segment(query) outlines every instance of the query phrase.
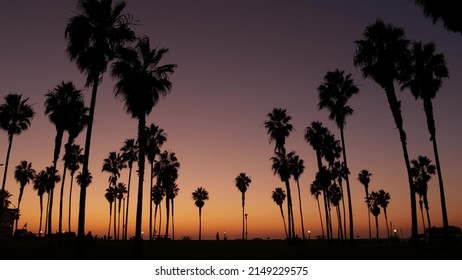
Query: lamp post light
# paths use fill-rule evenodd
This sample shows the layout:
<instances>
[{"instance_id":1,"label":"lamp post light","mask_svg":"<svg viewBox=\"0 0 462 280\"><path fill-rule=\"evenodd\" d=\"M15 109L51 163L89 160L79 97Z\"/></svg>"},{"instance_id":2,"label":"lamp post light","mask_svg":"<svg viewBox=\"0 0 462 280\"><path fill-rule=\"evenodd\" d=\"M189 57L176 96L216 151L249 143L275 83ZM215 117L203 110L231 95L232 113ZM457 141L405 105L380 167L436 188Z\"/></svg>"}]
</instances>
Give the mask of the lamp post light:
<instances>
[{"instance_id":1,"label":"lamp post light","mask_svg":"<svg viewBox=\"0 0 462 280\"><path fill-rule=\"evenodd\" d=\"M394 231L395 238L397 238L397 230L396 229L392 230Z\"/></svg>"},{"instance_id":2,"label":"lamp post light","mask_svg":"<svg viewBox=\"0 0 462 280\"><path fill-rule=\"evenodd\" d=\"M308 240L310 240L310 233L311 233L309 229L308 231Z\"/></svg>"},{"instance_id":3,"label":"lamp post light","mask_svg":"<svg viewBox=\"0 0 462 280\"><path fill-rule=\"evenodd\" d=\"M145 232L141 231L141 238L143 241L143 237L144 233Z\"/></svg>"},{"instance_id":4,"label":"lamp post light","mask_svg":"<svg viewBox=\"0 0 462 280\"><path fill-rule=\"evenodd\" d=\"M247 221L248 213L245 213L244 218L245 216L245 240L248 240L248 225Z\"/></svg>"}]
</instances>

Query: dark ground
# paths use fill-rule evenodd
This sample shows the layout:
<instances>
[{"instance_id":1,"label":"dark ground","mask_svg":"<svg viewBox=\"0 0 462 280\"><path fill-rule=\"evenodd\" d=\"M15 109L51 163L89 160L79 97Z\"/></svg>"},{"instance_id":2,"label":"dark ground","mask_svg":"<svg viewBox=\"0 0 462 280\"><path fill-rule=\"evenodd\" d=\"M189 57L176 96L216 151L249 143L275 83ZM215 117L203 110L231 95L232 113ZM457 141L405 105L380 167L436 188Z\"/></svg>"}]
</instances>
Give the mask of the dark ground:
<instances>
[{"instance_id":1,"label":"dark ground","mask_svg":"<svg viewBox=\"0 0 462 280\"><path fill-rule=\"evenodd\" d=\"M353 244L348 241L335 240L328 242L324 240L311 240L290 242L283 240L255 240L251 241L233 240L222 241L208 240L201 241L185 240L171 241L167 240L143 241L142 246L143 250L141 255L134 255L134 241L91 240L85 244L84 259L91 260L120 260L141 259L154 260L158 259L165 260L293 260L413 260L462 260L462 243L432 243L415 245L408 243L403 243L396 240L355 240ZM0 240L1 259L16 260L76 260L76 251L75 240L53 240L50 245L46 238L35 239L8 239Z\"/></svg>"}]
</instances>

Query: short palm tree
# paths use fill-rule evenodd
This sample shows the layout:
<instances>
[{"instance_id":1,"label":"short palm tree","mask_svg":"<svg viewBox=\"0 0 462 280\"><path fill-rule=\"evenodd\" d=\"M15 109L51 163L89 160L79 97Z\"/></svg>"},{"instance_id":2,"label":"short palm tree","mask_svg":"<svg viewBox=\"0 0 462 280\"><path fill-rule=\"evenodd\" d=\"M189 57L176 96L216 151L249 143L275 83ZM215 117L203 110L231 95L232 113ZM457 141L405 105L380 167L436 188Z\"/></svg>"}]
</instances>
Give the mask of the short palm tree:
<instances>
[{"instance_id":1,"label":"short palm tree","mask_svg":"<svg viewBox=\"0 0 462 280\"><path fill-rule=\"evenodd\" d=\"M20 162L20 164L16 166L14 175L15 179L19 184L20 186L20 190L18 199L18 203L17 206L19 212L20 210L20 206L25 186L34 180L36 172L35 173L35 169L32 168L32 163L25 160L24 160ZM15 230L17 230L19 218L16 222Z\"/></svg>"},{"instance_id":2,"label":"short palm tree","mask_svg":"<svg viewBox=\"0 0 462 280\"><path fill-rule=\"evenodd\" d=\"M300 187L299 179L305 168L303 159L301 159L298 155L294 155L294 156L290 158L290 160L289 164L291 168L291 174L297 185L299 204L300 215L302 232L302 237L304 241L305 239L305 235L304 222L302 208L302 203Z\"/></svg>"},{"instance_id":3,"label":"short palm tree","mask_svg":"<svg viewBox=\"0 0 462 280\"><path fill-rule=\"evenodd\" d=\"M286 195L283 189L278 187L272 192L272 198L275 203L279 206L280 211L283 221L285 233L286 238L288 238L286 223L282 206L286 197Z\"/></svg>"},{"instance_id":4,"label":"short palm tree","mask_svg":"<svg viewBox=\"0 0 462 280\"><path fill-rule=\"evenodd\" d=\"M133 20L131 15L123 13L126 6L126 2L117 2L113 7L112 0L78 0L77 12L69 20L65 30L65 36L67 43L67 47L66 51L71 61L75 62L79 70L87 76L86 82L86 86L92 86L92 92L90 101L88 125L86 132L83 167L82 171L87 177L89 172L89 160L92 130L98 87L101 81L109 63L115 56L118 49L126 43L135 40L135 33L129 28ZM78 255L82 255L84 248L82 244L85 237L85 221L86 185L82 185L80 191L80 195L78 229L78 235L79 239L77 245Z\"/></svg>"},{"instance_id":5,"label":"short palm tree","mask_svg":"<svg viewBox=\"0 0 462 280\"><path fill-rule=\"evenodd\" d=\"M39 231L39 237L41 237L42 233L43 210L43 195L44 195L46 191L47 179L47 175L45 170L41 170L43 171L38 172L35 177L34 179L33 186L34 190L36 190L39 197L40 205L40 212Z\"/></svg>"},{"instance_id":6,"label":"short palm tree","mask_svg":"<svg viewBox=\"0 0 462 280\"><path fill-rule=\"evenodd\" d=\"M408 181L410 193L412 236L413 242L418 242L418 237L416 203L407 144L407 137L403 125L403 120L401 112L401 103L396 96L394 84L400 77L400 69L406 62L409 56L408 46L410 41L405 37L404 30L390 24L386 24L381 20L377 20L374 24L367 26L363 35L365 39L355 41L356 45L356 51L354 55L354 65L360 68L364 77L373 79L385 92L394 120L397 129L398 129L402 147L405 165L408 177Z\"/></svg>"},{"instance_id":7,"label":"short palm tree","mask_svg":"<svg viewBox=\"0 0 462 280\"><path fill-rule=\"evenodd\" d=\"M120 59L113 63L112 68L112 75L118 80L115 86L115 95L123 99L127 113L131 114L131 117L138 119L138 132L139 154L138 158L139 176L137 207L136 219L135 242L135 250L139 253L141 249L141 234L143 191L145 160L147 142L145 130L146 124L146 116L150 114L153 108L161 98L169 94L171 89L170 74L174 73L176 65L172 64L160 65L159 64L164 56L169 50L165 48L157 49L151 49L150 45L150 41L148 37L138 38L135 48L126 49L120 53Z\"/></svg>"},{"instance_id":8,"label":"short palm tree","mask_svg":"<svg viewBox=\"0 0 462 280\"><path fill-rule=\"evenodd\" d=\"M368 192L369 188L370 178L372 175L368 170L364 169L360 171L357 178L364 187L365 193L366 202L367 206L368 214L368 222L369 236L370 240L372 238L370 220L370 212L369 210L371 206L369 191Z\"/></svg>"},{"instance_id":9,"label":"short palm tree","mask_svg":"<svg viewBox=\"0 0 462 280\"><path fill-rule=\"evenodd\" d=\"M359 88L354 83L351 77L351 74L347 74L343 71L336 69L335 71L329 72L325 75L323 83L318 87L319 97L319 101L318 105L319 109L327 109L330 111L329 118L335 121L340 130L344 164L347 169L348 167L347 162L345 141L344 136L344 132L346 121L346 117L352 115L353 109L347 105L348 102L351 97L359 93ZM353 221L353 214L351 196L349 178L347 173L345 177L347 192L349 215L349 221L350 239L354 240Z\"/></svg>"},{"instance_id":10,"label":"short palm tree","mask_svg":"<svg viewBox=\"0 0 462 280\"><path fill-rule=\"evenodd\" d=\"M201 219L202 207L204 206L205 202L205 201L209 199L209 195L208 191L204 188L203 187L199 187L192 193L192 197L195 203L199 210L199 240L201 240Z\"/></svg>"},{"instance_id":11,"label":"short palm tree","mask_svg":"<svg viewBox=\"0 0 462 280\"><path fill-rule=\"evenodd\" d=\"M436 96L436 94L442 85L442 80L449 77L448 71L444 55L440 53L435 53L435 47L434 43L423 44L420 42L414 42L411 47L411 56L410 65L404 68L404 73L402 81L402 89L409 88L415 99L422 99L424 109L426 116L427 125L430 136L430 141L432 141L436 166L438 177L442 214L443 226L445 233L448 233L449 222L448 221L443 181L440 162L436 137L436 127L434 118L432 101Z\"/></svg>"},{"instance_id":12,"label":"short palm tree","mask_svg":"<svg viewBox=\"0 0 462 280\"><path fill-rule=\"evenodd\" d=\"M384 215L387 231L387 235L389 239L391 235L388 224L387 209L388 206L390 202L390 194L382 189L375 193L373 192L372 196L375 197L375 200L379 207L380 206L383 210Z\"/></svg>"},{"instance_id":13,"label":"short palm tree","mask_svg":"<svg viewBox=\"0 0 462 280\"><path fill-rule=\"evenodd\" d=\"M429 212L429 207L427 194L428 188L428 183L433 175L436 173L436 166L432 164L430 159L425 156L418 156L418 158L411 160L412 167L411 170L413 175L416 192L423 198L423 202L425 206L427 216L428 228L430 228L431 224Z\"/></svg>"},{"instance_id":14,"label":"short palm tree","mask_svg":"<svg viewBox=\"0 0 462 280\"><path fill-rule=\"evenodd\" d=\"M116 194L116 198L118 201L118 215L117 234L117 239L120 239L120 222L121 216L120 214L122 205L122 201L125 196L126 192L127 194L127 189L125 183L119 182L118 182L116 187L115 190Z\"/></svg>"},{"instance_id":15,"label":"short palm tree","mask_svg":"<svg viewBox=\"0 0 462 280\"><path fill-rule=\"evenodd\" d=\"M375 218L376 230L376 239L379 239L379 231L378 216L380 213L380 208L374 198L371 198L372 203L370 207L370 211Z\"/></svg>"},{"instance_id":16,"label":"short palm tree","mask_svg":"<svg viewBox=\"0 0 462 280\"><path fill-rule=\"evenodd\" d=\"M68 232L71 232L72 200L73 185L75 173L80 167L80 165L83 161L82 149L79 145L75 144L66 144L65 149L66 151L64 157L65 166L69 171L71 176L71 180L69 192L68 211Z\"/></svg>"},{"instance_id":17,"label":"short palm tree","mask_svg":"<svg viewBox=\"0 0 462 280\"><path fill-rule=\"evenodd\" d=\"M48 192L48 196L47 209L49 210L51 196L50 196L52 188L54 188L55 184L59 182L61 179L60 175L59 175L57 170L52 166L48 166L50 167L46 167L45 172L44 182L46 190L47 194ZM46 232L50 237L52 233L51 220L47 219L46 222Z\"/></svg>"},{"instance_id":18,"label":"short palm tree","mask_svg":"<svg viewBox=\"0 0 462 280\"><path fill-rule=\"evenodd\" d=\"M110 239L110 233L112 217L112 207L114 202L116 198L116 192L114 187L112 186L111 186L106 189L105 197L106 199L109 203L109 207L110 213L109 218L108 233L107 238ZM114 234L115 236L115 233Z\"/></svg>"},{"instance_id":19,"label":"short palm tree","mask_svg":"<svg viewBox=\"0 0 462 280\"><path fill-rule=\"evenodd\" d=\"M1 190L5 190L5 186L11 149L14 135L19 135L30 127L31 121L34 117L35 113L31 106L32 105L27 104L29 98L23 98L22 94L11 93L4 96L4 103L0 105L0 128L6 131L8 135L8 146L6 158L4 168L4 173Z\"/></svg>"},{"instance_id":20,"label":"short palm tree","mask_svg":"<svg viewBox=\"0 0 462 280\"><path fill-rule=\"evenodd\" d=\"M235 181L235 185L241 193L242 209L242 240L244 240L244 232L245 226L244 222L245 216L245 194L247 190L250 185L251 181L250 177L244 172L242 172L236 176Z\"/></svg>"},{"instance_id":21,"label":"short palm tree","mask_svg":"<svg viewBox=\"0 0 462 280\"><path fill-rule=\"evenodd\" d=\"M343 239L343 236L342 221L340 209L340 202L342 198L342 193L340 188L339 185L335 184L331 184L331 185L328 190L329 192L329 196L331 204L335 207L337 218L338 224L337 222L338 228L338 239Z\"/></svg>"},{"instance_id":22,"label":"short palm tree","mask_svg":"<svg viewBox=\"0 0 462 280\"><path fill-rule=\"evenodd\" d=\"M325 236L321 210L319 200L319 196L321 195L322 191L322 187L318 180L314 180L313 183L310 184L310 192L312 196L316 199L317 203L320 221L322 233L322 237L324 238Z\"/></svg>"},{"instance_id":23,"label":"short palm tree","mask_svg":"<svg viewBox=\"0 0 462 280\"><path fill-rule=\"evenodd\" d=\"M153 188L151 198L152 196L152 201L150 202L155 204L154 217L154 231L153 229L154 234L156 233L156 229L155 227L156 225L157 211L159 207L159 206L163 199L165 195L165 192L162 187L156 184ZM159 225L159 231L158 231L160 234L160 227ZM150 239L151 241L152 237L150 237Z\"/></svg>"},{"instance_id":24,"label":"short palm tree","mask_svg":"<svg viewBox=\"0 0 462 280\"><path fill-rule=\"evenodd\" d=\"M127 238L128 225L129 211L130 193L131 179L133 164L134 162L138 161L138 145L137 141L133 138L130 138L125 140L124 145L121 149L123 159L126 161L129 169L129 173L127 191L127 199L126 210L123 224L125 225L123 235L123 239L126 240Z\"/></svg>"}]
</instances>

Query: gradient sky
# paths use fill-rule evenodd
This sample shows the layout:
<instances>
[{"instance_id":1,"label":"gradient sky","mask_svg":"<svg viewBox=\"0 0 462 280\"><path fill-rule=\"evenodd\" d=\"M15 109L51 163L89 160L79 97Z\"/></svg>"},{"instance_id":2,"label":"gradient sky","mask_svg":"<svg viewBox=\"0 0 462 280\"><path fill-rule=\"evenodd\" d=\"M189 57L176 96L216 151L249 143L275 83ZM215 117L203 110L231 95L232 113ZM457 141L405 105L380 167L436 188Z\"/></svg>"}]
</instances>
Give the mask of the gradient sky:
<instances>
[{"instance_id":1,"label":"gradient sky","mask_svg":"<svg viewBox=\"0 0 462 280\"><path fill-rule=\"evenodd\" d=\"M181 164L178 182L180 192L175 202L175 229L177 237L188 235L196 240L198 233L198 211L191 197L193 190L202 185L209 191L210 200L205 203L202 219L203 239L214 238L216 232L226 232L230 239L239 238L241 233L241 196L234 184L234 178L241 172L245 172L253 179L246 195L249 238L262 237L281 238L284 234L279 209L270 197L274 188L284 186L271 170L270 158L273 154L273 144L269 144L263 124L267 114L275 107L285 108L292 117L295 130L287 140L287 149L296 151L305 162L306 169L300 180L305 226L313 236L321 234L316 202L310 195L309 187L317 170L314 151L304 140L304 130L313 121L321 121L339 137L338 129L328 118L328 112L317 110L318 96L317 89L327 71L339 69L351 74L360 91L349 103L356 113L347 119L346 136L356 236L367 237L367 215L363 187L355 178L362 168L372 172L370 190L385 189L391 196L388 214L394 228L401 229L405 236L409 236L411 220L408 185L400 142L384 92L374 81L365 80L353 65L354 41L361 39L365 28L379 18L404 29L409 40L433 42L446 57L450 75L434 101L434 108L450 225L462 226L459 176L462 151L460 147L462 114L460 109L462 81L462 38L425 18L421 10L408 0L354 1L292 1L237 0L233 1L191 0L157 1L129 0L126 11L140 22L133 28L138 35L149 35L153 47L168 47L170 51L163 62L179 64L177 70L172 76L173 87L170 95L155 107L147 122L153 122L163 128L169 136L164 149L175 152ZM22 160L30 160L37 171L51 165L56 130L44 114L44 95L62 81L72 81L83 90L85 78L65 54L64 28L76 9L76 1L1 1L0 34L0 96L15 91L29 97L37 114L29 130L14 139L6 188L13 194L12 203L16 206L19 187L13 178L14 167ZM87 213L85 230L101 236L107 233L109 205L104 196L109 174L101 173L102 161L111 151L119 150L125 139L136 136L137 121L126 114L122 102L114 98L113 88L114 80L106 73L98 94L90 159L90 170L94 178L87 192ZM414 100L410 93L396 91L402 106L410 156L426 155L433 160L433 152L426 125L422 102ZM27 222L29 231L38 232L39 198L28 184L22 201L20 227ZM434 225L441 226L441 209L436 175L429 184L430 214ZM129 232L134 235L137 178L134 177L131 194ZM142 230L148 233L148 178L146 178ZM77 231L78 189L77 184L73 194L73 231ZM60 183L55 190L53 230L57 230L59 194ZM4 161L7 144L7 134L0 131L0 162ZM298 202L294 197L295 231L301 236ZM381 236L386 236L383 215L379 215ZM120 181L128 182L127 171L123 171ZM76 141L83 146L85 131ZM66 205L69 185L69 179L65 189ZM88 101L91 91L84 89ZM422 227L419 213L419 232ZM57 169L62 171L62 161Z\"/></svg>"}]
</instances>

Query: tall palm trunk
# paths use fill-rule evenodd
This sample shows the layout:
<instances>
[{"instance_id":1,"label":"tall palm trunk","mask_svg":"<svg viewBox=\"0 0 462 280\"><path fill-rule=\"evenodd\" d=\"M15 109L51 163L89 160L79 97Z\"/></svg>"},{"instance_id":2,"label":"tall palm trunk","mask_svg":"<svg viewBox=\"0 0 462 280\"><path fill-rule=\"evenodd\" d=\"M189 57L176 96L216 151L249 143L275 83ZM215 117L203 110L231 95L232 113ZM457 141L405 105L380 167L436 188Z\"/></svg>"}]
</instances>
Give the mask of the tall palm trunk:
<instances>
[{"instance_id":1,"label":"tall palm trunk","mask_svg":"<svg viewBox=\"0 0 462 280\"><path fill-rule=\"evenodd\" d=\"M428 129L430 133L433 146L435 160L438 177L440 196L442 212L442 216L444 232L445 236L448 237L449 231L449 226L446 207L446 202L445 198L443 180L440 163L438 150L436 138L436 130L434 118L433 113L433 108L431 99L427 98L423 99L425 113L426 115Z\"/></svg>"},{"instance_id":2,"label":"tall palm trunk","mask_svg":"<svg viewBox=\"0 0 462 280\"><path fill-rule=\"evenodd\" d=\"M286 224L285 217L283 211L282 205L283 204L279 205L281 214L283 221L284 227L286 238L288 238L288 236Z\"/></svg>"},{"instance_id":3,"label":"tall palm trunk","mask_svg":"<svg viewBox=\"0 0 462 280\"><path fill-rule=\"evenodd\" d=\"M120 227L121 215L120 211L121 213L121 208L122 204L120 198L118 201L118 217L117 234L117 238L119 241L120 237Z\"/></svg>"},{"instance_id":4,"label":"tall palm trunk","mask_svg":"<svg viewBox=\"0 0 462 280\"><path fill-rule=\"evenodd\" d=\"M417 213L415 191L413 185L413 181L408 152L407 147L407 139L406 134L403 128L403 121L401 113L401 103L397 100L393 84L389 84L385 89L390 108L391 109L396 126L399 132L403 153L408 179L410 195L411 209L412 239L414 243L418 243L418 236Z\"/></svg>"},{"instance_id":5,"label":"tall palm trunk","mask_svg":"<svg viewBox=\"0 0 462 280\"><path fill-rule=\"evenodd\" d=\"M343 220L343 226L344 234L345 238L347 238L346 225L346 215L344 194L342 183L341 179L340 181L339 179L339 184L341 191L341 198L343 214L344 219Z\"/></svg>"},{"instance_id":6,"label":"tall palm trunk","mask_svg":"<svg viewBox=\"0 0 462 280\"><path fill-rule=\"evenodd\" d=\"M130 192L131 181L132 169L132 164L130 164L129 169L129 176L128 181L126 206L125 215L125 221L124 223L125 225L123 237L124 237L124 240L127 240L128 229L129 211Z\"/></svg>"},{"instance_id":7,"label":"tall palm trunk","mask_svg":"<svg viewBox=\"0 0 462 280\"><path fill-rule=\"evenodd\" d=\"M165 237L167 240L168 236L169 223L170 217L170 200L167 195L165 200L166 202L166 222Z\"/></svg>"},{"instance_id":8,"label":"tall palm trunk","mask_svg":"<svg viewBox=\"0 0 462 280\"><path fill-rule=\"evenodd\" d=\"M172 197L171 202L172 209L171 207L172 219L172 240L175 240L175 236L174 223L174 200Z\"/></svg>"},{"instance_id":9,"label":"tall palm trunk","mask_svg":"<svg viewBox=\"0 0 462 280\"><path fill-rule=\"evenodd\" d=\"M318 209L319 215L321 226L322 234L322 238L326 237L325 236L323 222L322 217L322 213L319 201L319 198L316 198L317 202Z\"/></svg>"},{"instance_id":10,"label":"tall palm trunk","mask_svg":"<svg viewBox=\"0 0 462 280\"><path fill-rule=\"evenodd\" d=\"M154 223L153 221L154 228L152 232L151 233L151 234L154 233L155 235L156 231L156 222L157 216L158 204L155 205L154 216ZM150 240L152 240L152 236L150 238ZM150 226L151 228L151 225Z\"/></svg>"},{"instance_id":11,"label":"tall palm trunk","mask_svg":"<svg viewBox=\"0 0 462 280\"><path fill-rule=\"evenodd\" d=\"M429 207L427 195L424 195L423 198L423 202L426 210L426 214L428 223L428 228L431 228L431 224L429 212Z\"/></svg>"},{"instance_id":12,"label":"tall palm trunk","mask_svg":"<svg viewBox=\"0 0 462 280\"><path fill-rule=\"evenodd\" d=\"M348 207L349 215L349 228L350 240L354 240L354 229L352 204L350 188L349 177L348 172L346 172L345 177L346 184L347 190ZM342 126L340 129L342 146L343 156L344 163L347 170L348 170L345 141L344 136L344 130Z\"/></svg>"},{"instance_id":13,"label":"tall palm trunk","mask_svg":"<svg viewBox=\"0 0 462 280\"><path fill-rule=\"evenodd\" d=\"M326 227L327 238L328 240L332 238L331 237L329 229L329 222L330 224L329 215L328 202L326 194L326 188L321 181L322 187L323 192L322 190L324 204ZM323 175L321 174L322 170L322 163L321 154L319 150L316 150L316 154L318 169L320 175ZM324 239L324 234L323 237Z\"/></svg>"},{"instance_id":14,"label":"tall palm trunk","mask_svg":"<svg viewBox=\"0 0 462 280\"><path fill-rule=\"evenodd\" d=\"M372 239L371 228L371 222L370 215L371 217L370 208L370 199L368 191L368 186L366 183L365 185L366 200L367 206L368 220L369 238L370 239Z\"/></svg>"},{"instance_id":15,"label":"tall palm trunk","mask_svg":"<svg viewBox=\"0 0 462 280\"><path fill-rule=\"evenodd\" d=\"M158 233L158 237L160 237L161 230L162 228L161 229L162 225L162 208L160 202L159 205L159 222Z\"/></svg>"},{"instance_id":16,"label":"tall palm trunk","mask_svg":"<svg viewBox=\"0 0 462 280\"><path fill-rule=\"evenodd\" d=\"M117 215L116 211L117 207L117 200L115 197L114 201L114 205L113 222L113 230L114 240L117 240L117 233L116 228L117 222L116 224L117 219Z\"/></svg>"},{"instance_id":17,"label":"tall palm trunk","mask_svg":"<svg viewBox=\"0 0 462 280\"><path fill-rule=\"evenodd\" d=\"M107 236L109 241L110 237L110 232L112 217L112 201L110 204L110 214L109 219L108 234Z\"/></svg>"},{"instance_id":18,"label":"tall palm trunk","mask_svg":"<svg viewBox=\"0 0 462 280\"><path fill-rule=\"evenodd\" d=\"M69 207L68 214L68 232L71 232L71 222L72 204L72 195L73 187L74 177L74 173L71 172L71 180L69 192L69 196L68 209Z\"/></svg>"},{"instance_id":19,"label":"tall palm trunk","mask_svg":"<svg viewBox=\"0 0 462 280\"><path fill-rule=\"evenodd\" d=\"M41 237L42 233L42 228L43 212L43 195L40 195L40 214L39 231L39 237Z\"/></svg>"},{"instance_id":20,"label":"tall palm trunk","mask_svg":"<svg viewBox=\"0 0 462 280\"><path fill-rule=\"evenodd\" d=\"M11 150L13 138L13 134L9 134L8 146L6 158L5 160L4 171L3 179L2 184L2 189L0 190L4 191L5 189L6 180L8 168L8 166Z\"/></svg>"},{"instance_id":21,"label":"tall palm trunk","mask_svg":"<svg viewBox=\"0 0 462 280\"><path fill-rule=\"evenodd\" d=\"M302 210L302 204L300 188L299 182L298 178L296 181L298 190L299 206L301 222L302 232L302 237L304 241L306 239L305 235L304 222Z\"/></svg>"},{"instance_id":22,"label":"tall palm trunk","mask_svg":"<svg viewBox=\"0 0 462 280\"><path fill-rule=\"evenodd\" d=\"M63 175L61 185L60 193L59 212L59 216L58 231L61 235L62 231L62 220L63 204L64 186L67 169L65 165L64 166L63 171Z\"/></svg>"},{"instance_id":23,"label":"tall palm trunk","mask_svg":"<svg viewBox=\"0 0 462 280\"><path fill-rule=\"evenodd\" d=\"M337 205L336 208L337 215L338 221L338 239L343 239L343 235L342 222L341 214L339 205Z\"/></svg>"},{"instance_id":24,"label":"tall palm trunk","mask_svg":"<svg viewBox=\"0 0 462 280\"><path fill-rule=\"evenodd\" d=\"M387 236L389 239L390 237L390 232L388 222L388 220L386 208L387 207L383 208L384 216L386 224Z\"/></svg>"},{"instance_id":25,"label":"tall palm trunk","mask_svg":"<svg viewBox=\"0 0 462 280\"><path fill-rule=\"evenodd\" d=\"M242 240L246 239L245 238L244 232L245 224L245 194L243 191L242 196Z\"/></svg>"},{"instance_id":26,"label":"tall palm trunk","mask_svg":"<svg viewBox=\"0 0 462 280\"><path fill-rule=\"evenodd\" d=\"M135 241L135 253L140 254L142 249L141 247L142 233L141 235L142 221L142 215L143 193L143 185L144 177L145 161L146 139L144 131L145 131L146 121L146 117L143 111L138 117L138 129L139 151L138 163L139 169L139 179L138 190L137 207L136 218Z\"/></svg>"},{"instance_id":27,"label":"tall palm trunk","mask_svg":"<svg viewBox=\"0 0 462 280\"><path fill-rule=\"evenodd\" d=\"M378 216L375 216L376 230L376 238L378 241L379 237L379 229L378 220Z\"/></svg>"},{"instance_id":28,"label":"tall palm trunk","mask_svg":"<svg viewBox=\"0 0 462 280\"><path fill-rule=\"evenodd\" d=\"M17 204L18 213L20 213L20 205L22 198L24 190L25 185L21 185L20 187L20 191L18 199L18 206ZM15 231L17 231L19 219L19 215L18 218L16 220L15 227Z\"/></svg>"},{"instance_id":29,"label":"tall palm trunk","mask_svg":"<svg viewBox=\"0 0 462 280\"><path fill-rule=\"evenodd\" d=\"M100 78L100 74L96 73L92 79L92 91L90 103L89 113L87 126L86 133L85 144L85 148L83 160L82 173L83 178L85 178L80 186L79 214L78 217L78 230L77 251L77 257L83 257L84 252L85 228L86 197L86 190L88 186L89 166L89 161L91 141L92 131L94 116L96 101L97 91Z\"/></svg>"},{"instance_id":30,"label":"tall palm trunk","mask_svg":"<svg viewBox=\"0 0 462 280\"><path fill-rule=\"evenodd\" d=\"M64 130L58 129L57 132L55 140L55 144L53 160L53 172L57 173L57 161L58 161L62 143L63 133L64 135ZM51 238L52 230L52 216L53 210L54 190L55 184L54 180L52 180L52 184L50 190L49 204L48 213L48 233ZM62 233L61 232L60 230L58 234ZM53 178L54 176L56 174L53 174Z\"/></svg>"},{"instance_id":31,"label":"tall palm trunk","mask_svg":"<svg viewBox=\"0 0 462 280\"><path fill-rule=\"evenodd\" d=\"M150 165L151 169L150 174L150 196L149 215L149 240L152 240L153 234L152 229L153 225L152 216L153 192L153 162L151 162ZM154 232L155 230L155 218L154 220ZM156 206L156 212L157 210L157 204Z\"/></svg>"},{"instance_id":32,"label":"tall palm trunk","mask_svg":"<svg viewBox=\"0 0 462 280\"><path fill-rule=\"evenodd\" d=\"M423 228L424 229L426 228L425 219L424 220L423 206L423 202L421 198L419 200L419 204L421 215L422 222Z\"/></svg>"},{"instance_id":33,"label":"tall palm trunk","mask_svg":"<svg viewBox=\"0 0 462 280\"><path fill-rule=\"evenodd\" d=\"M290 184L288 179L286 179L285 182L287 195L288 209L288 214L289 232L289 238L293 239L294 237L295 239L295 231L293 218L292 203L291 193Z\"/></svg>"},{"instance_id":34,"label":"tall palm trunk","mask_svg":"<svg viewBox=\"0 0 462 280\"><path fill-rule=\"evenodd\" d=\"M199 207L199 240L201 240L201 207Z\"/></svg>"}]
</instances>

